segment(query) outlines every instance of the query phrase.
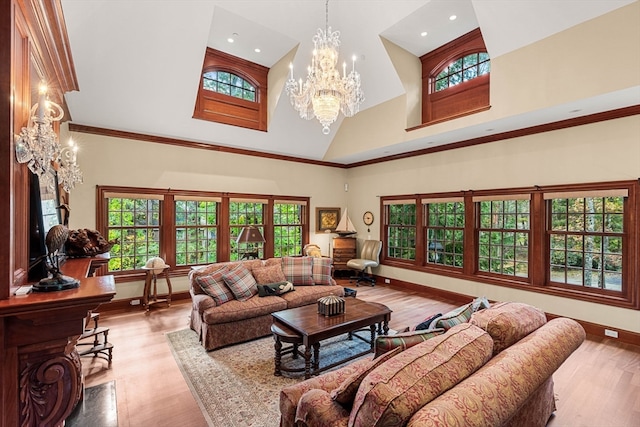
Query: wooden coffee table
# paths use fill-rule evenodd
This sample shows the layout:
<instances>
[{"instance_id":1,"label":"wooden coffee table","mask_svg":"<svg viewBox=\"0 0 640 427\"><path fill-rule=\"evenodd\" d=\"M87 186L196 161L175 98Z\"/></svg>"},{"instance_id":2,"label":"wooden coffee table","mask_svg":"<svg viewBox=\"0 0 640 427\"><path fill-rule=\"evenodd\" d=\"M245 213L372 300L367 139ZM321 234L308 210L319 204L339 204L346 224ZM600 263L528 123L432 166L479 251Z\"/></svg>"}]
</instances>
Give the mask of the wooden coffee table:
<instances>
[{"instance_id":1,"label":"wooden coffee table","mask_svg":"<svg viewBox=\"0 0 640 427\"><path fill-rule=\"evenodd\" d=\"M367 302L354 298L345 298L345 313L328 317L318 314L317 309L317 304L313 304L272 313L274 325L286 331L289 336L292 332L300 335L300 342L304 347L305 371L305 378L353 359L373 351L376 333L387 334L391 310L383 304ZM370 349L351 356L323 368L319 369L319 350L321 341L340 335L348 332L350 338L355 337L361 339L370 344ZM280 371L279 366L280 359L278 351L279 337L274 331L274 338L276 339L275 374L278 375ZM367 328L370 332L370 341L352 332ZM311 362L311 347L314 351L313 364ZM284 342L292 342L291 337L287 336L289 340Z\"/></svg>"}]
</instances>

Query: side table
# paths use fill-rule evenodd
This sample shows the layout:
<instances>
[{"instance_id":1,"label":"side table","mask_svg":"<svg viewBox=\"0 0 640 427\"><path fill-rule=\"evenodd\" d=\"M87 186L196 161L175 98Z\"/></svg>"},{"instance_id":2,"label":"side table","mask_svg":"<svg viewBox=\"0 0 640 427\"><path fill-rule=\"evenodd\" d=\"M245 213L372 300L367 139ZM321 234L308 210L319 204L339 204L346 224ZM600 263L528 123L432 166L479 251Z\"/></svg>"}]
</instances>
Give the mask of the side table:
<instances>
[{"instance_id":1,"label":"side table","mask_svg":"<svg viewBox=\"0 0 640 427\"><path fill-rule=\"evenodd\" d=\"M146 311L149 312L150 306L159 303L166 303L170 307L172 294L172 287L169 276L169 270L170 266L165 265L161 268L154 268L143 267L146 272L145 285L142 300L142 304L146 307ZM158 298L157 289L157 277L163 274L167 284L167 294L165 298ZM156 272L161 269L161 272ZM152 289L152 284L153 286L153 292Z\"/></svg>"}]
</instances>

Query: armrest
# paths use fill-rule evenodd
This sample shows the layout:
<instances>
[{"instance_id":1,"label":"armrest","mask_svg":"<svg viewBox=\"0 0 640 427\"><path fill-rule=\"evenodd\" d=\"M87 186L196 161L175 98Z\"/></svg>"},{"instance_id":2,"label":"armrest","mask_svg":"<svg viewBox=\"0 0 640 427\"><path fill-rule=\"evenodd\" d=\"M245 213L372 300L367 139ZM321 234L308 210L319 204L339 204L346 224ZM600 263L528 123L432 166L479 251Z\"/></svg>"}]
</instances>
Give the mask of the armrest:
<instances>
[{"instance_id":1,"label":"armrest","mask_svg":"<svg viewBox=\"0 0 640 427\"><path fill-rule=\"evenodd\" d=\"M337 427L342 426L347 427L349 419L349 412L338 403L331 398L329 393L324 390L313 389L308 391L301 397L297 407L295 420L297 426L328 426Z\"/></svg>"},{"instance_id":2,"label":"armrest","mask_svg":"<svg viewBox=\"0 0 640 427\"><path fill-rule=\"evenodd\" d=\"M203 294L194 294L192 290L190 290L192 301L192 306L194 310L197 310L200 315L209 308L216 306L216 304L214 300L211 296Z\"/></svg>"}]
</instances>

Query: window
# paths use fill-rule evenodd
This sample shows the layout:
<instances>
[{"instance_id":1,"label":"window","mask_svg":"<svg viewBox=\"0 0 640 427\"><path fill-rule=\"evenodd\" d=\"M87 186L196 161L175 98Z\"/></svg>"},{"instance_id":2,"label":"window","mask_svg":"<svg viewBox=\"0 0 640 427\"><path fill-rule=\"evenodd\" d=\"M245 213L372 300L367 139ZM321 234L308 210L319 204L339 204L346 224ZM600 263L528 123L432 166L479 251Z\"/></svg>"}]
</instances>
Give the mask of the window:
<instances>
[{"instance_id":1,"label":"window","mask_svg":"<svg viewBox=\"0 0 640 427\"><path fill-rule=\"evenodd\" d=\"M194 191L98 186L96 229L110 240L118 238L120 243L113 246L107 269L116 276L118 282L141 279L144 273L141 269L149 258L159 256L172 266L171 273L186 273L192 266L250 258L267 258L302 254L302 247L308 243L309 226L308 197L285 196L270 196ZM265 238L265 242L236 244L240 230L249 225L257 227Z\"/></svg>"},{"instance_id":2,"label":"window","mask_svg":"<svg viewBox=\"0 0 640 427\"><path fill-rule=\"evenodd\" d=\"M624 194L609 196L600 196L596 194L583 197L552 195L548 200L550 216L548 233L549 237L549 275L550 281L564 284L615 291L622 291L623 265L623 256L625 244L624 219L625 215L624 202Z\"/></svg>"},{"instance_id":3,"label":"window","mask_svg":"<svg viewBox=\"0 0 640 427\"><path fill-rule=\"evenodd\" d=\"M386 235L387 249L387 257L394 258L405 260L415 260L416 256L416 206L415 201L411 202L397 201L399 202L391 202L385 208L385 214L387 237Z\"/></svg>"},{"instance_id":4,"label":"window","mask_svg":"<svg viewBox=\"0 0 640 427\"><path fill-rule=\"evenodd\" d=\"M226 95L245 100L255 102L256 100L256 88L243 78L232 73L221 71L210 71L203 74L203 88L209 90Z\"/></svg>"},{"instance_id":5,"label":"window","mask_svg":"<svg viewBox=\"0 0 640 427\"><path fill-rule=\"evenodd\" d=\"M476 29L421 57L422 69L422 123L421 127L490 109L490 59L480 29Z\"/></svg>"},{"instance_id":6,"label":"window","mask_svg":"<svg viewBox=\"0 0 640 427\"><path fill-rule=\"evenodd\" d=\"M107 195L108 217L108 225L107 232L108 240L118 239L119 243L113 246L110 252L110 259L108 265L109 271L122 271L142 268L150 257L159 256L160 244L160 211L161 199L149 198L142 196L131 196L115 195Z\"/></svg>"},{"instance_id":7,"label":"window","mask_svg":"<svg viewBox=\"0 0 640 427\"><path fill-rule=\"evenodd\" d=\"M231 261L249 258L263 258L263 248L262 244L256 243L236 243L237 238L244 227L250 225L254 226L259 229L261 234L264 236L264 230L263 207L268 201L250 201L232 200L229 205L229 212L231 259Z\"/></svg>"},{"instance_id":8,"label":"window","mask_svg":"<svg viewBox=\"0 0 640 427\"><path fill-rule=\"evenodd\" d=\"M182 200L176 196L175 203L175 240L176 244L175 253L177 266L214 263L217 259L217 216L218 200Z\"/></svg>"},{"instance_id":9,"label":"window","mask_svg":"<svg viewBox=\"0 0 640 427\"><path fill-rule=\"evenodd\" d=\"M303 246L302 243L303 219L304 205L296 203L280 202L274 204L273 220L274 226L274 256L279 257L301 255Z\"/></svg>"},{"instance_id":10,"label":"window","mask_svg":"<svg viewBox=\"0 0 640 427\"><path fill-rule=\"evenodd\" d=\"M464 242L465 210L463 198L454 198L446 201L423 199L422 202L424 206L423 210L427 216L425 221L426 227L426 262L430 264L461 268L463 267Z\"/></svg>"},{"instance_id":11,"label":"window","mask_svg":"<svg viewBox=\"0 0 640 427\"><path fill-rule=\"evenodd\" d=\"M437 92L470 80L482 75L490 73L490 62L489 55L485 52L480 52L467 55L456 60L442 70L436 77L434 91Z\"/></svg>"},{"instance_id":12,"label":"window","mask_svg":"<svg viewBox=\"0 0 640 427\"><path fill-rule=\"evenodd\" d=\"M384 248L381 264L390 266L565 297L629 308L640 309L640 180L584 184L536 186L531 188L474 190L460 192L385 196L381 197L381 205L385 216L381 232Z\"/></svg>"},{"instance_id":13,"label":"window","mask_svg":"<svg viewBox=\"0 0 640 427\"><path fill-rule=\"evenodd\" d=\"M268 68L208 47L205 54L201 76L198 82L198 89L193 117L198 119L263 131L267 131L267 110Z\"/></svg>"},{"instance_id":14,"label":"window","mask_svg":"<svg viewBox=\"0 0 640 427\"><path fill-rule=\"evenodd\" d=\"M510 199L500 200L477 200L479 205L479 226L478 238L479 242L478 257L478 271L522 277L528 277L529 244L530 202L527 195L527 200Z\"/></svg>"}]
</instances>

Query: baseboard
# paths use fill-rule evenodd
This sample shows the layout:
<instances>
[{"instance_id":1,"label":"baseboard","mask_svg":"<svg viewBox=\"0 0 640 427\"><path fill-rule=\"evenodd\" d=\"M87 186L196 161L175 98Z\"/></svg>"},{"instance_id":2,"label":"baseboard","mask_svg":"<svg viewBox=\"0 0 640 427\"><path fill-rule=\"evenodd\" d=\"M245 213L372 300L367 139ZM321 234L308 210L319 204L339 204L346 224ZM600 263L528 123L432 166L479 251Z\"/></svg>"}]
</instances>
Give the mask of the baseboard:
<instances>
[{"instance_id":1,"label":"baseboard","mask_svg":"<svg viewBox=\"0 0 640 427\"><path fill-rule=\"evenodd\" d=\"M109 311L122 311L126 312L131 311L143 311L144 307L141 303L141 297L133 298L113 300L107 303L100 304L98 311L102 312ZM190 295L188 291L178 292L172 293L171 301L176 301L190 299ZM158 298L165 298L167 295L158 295Z\"/></svg>"},{"instance_id":2,"label":"baseboard","mask_svg":"<svg viewBox=\"0 0 640 427\"><path fill-rule=\"evenodd\" d=\"M380 276L376 276L377 279L376 284L383 284L392 285L408 291L419 293L430 297L435 296L439 298L457 303L464 303L468 302L475 297L441 289L395 279L391 279ZM599 338L605 338L613 341L640 346L640 333L614 328L607 326L581 320L573 319L582 326L587 334ZM545 313L549 320L558 317L567 317L549 313ZM617 333L617 339L609 335L605 335L605 330L613 333ZM389 280L390 284L384 281Z\"/></svg>"}]
</instances>

